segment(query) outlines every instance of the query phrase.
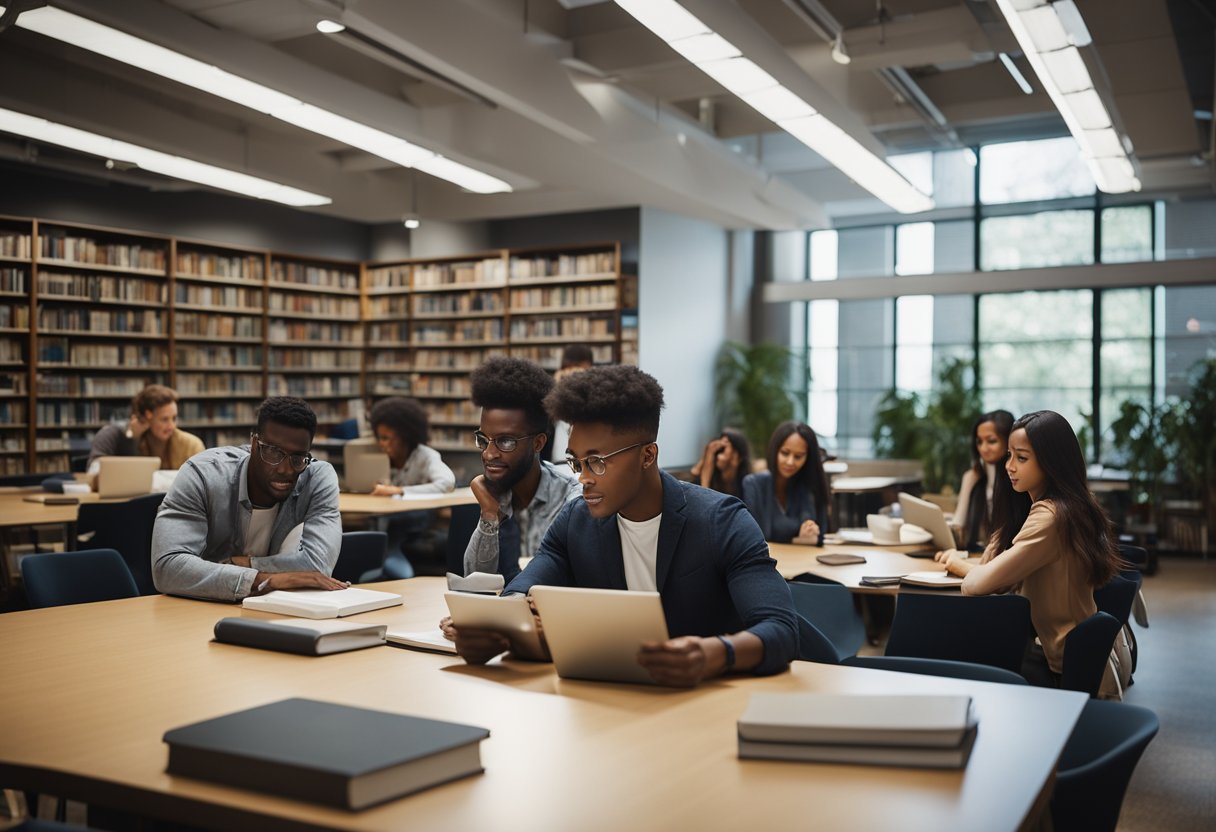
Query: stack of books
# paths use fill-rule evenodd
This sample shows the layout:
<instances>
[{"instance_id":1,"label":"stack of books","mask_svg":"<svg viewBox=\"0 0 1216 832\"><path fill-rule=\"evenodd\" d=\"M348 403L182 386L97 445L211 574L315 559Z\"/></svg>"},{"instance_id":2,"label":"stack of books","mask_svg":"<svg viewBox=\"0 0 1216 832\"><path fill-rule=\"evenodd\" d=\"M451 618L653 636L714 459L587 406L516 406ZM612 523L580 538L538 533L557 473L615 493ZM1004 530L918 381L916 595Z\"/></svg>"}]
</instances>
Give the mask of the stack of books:
<instances>
[{"instance_id":1,"label":"stack of books","mask_svg":"<svg viewBox=\"0 0 1216 832\"><path fill-rule=\"evenodd\" d=\"M750 758L933 768L964 768L977 735L977 724L969 695L875 695L818 693L780 694L753 694L748 707L738 722L739 758Z\"/></svg>"}]
</instances>

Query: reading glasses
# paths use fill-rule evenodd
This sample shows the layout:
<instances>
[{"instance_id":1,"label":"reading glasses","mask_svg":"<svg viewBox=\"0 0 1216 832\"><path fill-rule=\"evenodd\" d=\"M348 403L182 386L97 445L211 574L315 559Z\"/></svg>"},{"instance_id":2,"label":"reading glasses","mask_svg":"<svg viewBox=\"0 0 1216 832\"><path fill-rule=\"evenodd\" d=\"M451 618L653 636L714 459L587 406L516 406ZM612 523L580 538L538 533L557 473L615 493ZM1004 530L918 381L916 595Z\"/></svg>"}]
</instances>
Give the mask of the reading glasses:
<instances>
[{"instance_id":1,"label":"reading glasses","mask_svg":"<svg viewBox=\"0 0 1216 832\"><path fill-rule=\"evenodd\" d=\"M539 435L536 433L527 434L518 437L508 436L498 436L491 438L479 430L473 433L475 443L480 450L486 450L489 446L491 442L503 453L509 453L515 450L520 442L524 440Z\"/></svg>"},{"instance_id":2,"label":"reading glasses","mask_svg":"<svg viewBox=\"0 0 1216 832\"><path fill-rule=\"evenodd\" d=\"M581 459L568 454L565 460L575 474L581 474L585 464L595 475L605 475L607 468L607 459L623 452L649 444L651 442L639 442L604 455L590 455Z\"/></svg>"},{"instance_id":3,"label":"reading glasses","mask_svg":"<svg viewBox=\"0 0 1216 832\"><path fill-rule=\"evenodd\" d=\"M302 453L290 454L278 447L264 443L256 432L252 437L257 440L258 453L263 462L271 466L278 466L285 459L289 460L290 467L295 471L301 472L313 462L314 458L310 454Z\"/></svg>"}]
</instances>

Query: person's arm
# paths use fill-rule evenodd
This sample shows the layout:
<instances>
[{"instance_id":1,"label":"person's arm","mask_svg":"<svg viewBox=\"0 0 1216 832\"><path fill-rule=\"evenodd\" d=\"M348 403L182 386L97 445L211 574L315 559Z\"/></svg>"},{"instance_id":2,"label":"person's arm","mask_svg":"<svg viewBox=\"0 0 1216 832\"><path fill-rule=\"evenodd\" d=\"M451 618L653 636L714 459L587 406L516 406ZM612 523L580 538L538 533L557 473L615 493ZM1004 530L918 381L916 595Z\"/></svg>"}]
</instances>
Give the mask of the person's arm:
<instances>
[{"instance_id":1,"label":"person's arm","mask_svg":"<svg viewBox=\"0 0 1216 832\"><path fill-rule=\"evenodd\" d=\"M470 487L479 504L481 515L464 552L463 569L465 576L475 572L497 573L499 563L499 527L502 519L497 498L492 494L487 486L484 475L479 475L471 481Z\"/></svg>"},{"instance_id":2,"label":"person's arm","mask_svg":"<svg viewBox=\"0 0 1216 832\"><path fill-rule=\"evenodd\" d=\"M136 455L137 447L137 439L127 437L123 428L115 425L107 425L97 432L93 439L87 464L91 467L97 458L104 456L131 456Z\"/></svg>"},{"instance_id":3,"label":"person's arm","mask_svg":"<svg viewBox=\"0 0 1216 832\"><path fill-rule=\"evenodd\" d=\"M342 535L338 481L335 471L328 463L313 463L309 471L310 476L306 495L302 498L307 500L300 546L296 551L250 558L250 566L260 573L302 572L317 572L327 576L331 575L340 551Z\"/></svg>"},{"instance_id":4,"label":"person's arm","mask_svg":"<svg viewBox=\"0 0 1216 832\"><path fill-rule=\"evenodd\" d=\"M719 439L710 440L704 448L702 456L689 471L693 478L703 487L710 487L714 470L716 454L720 451L724 440Z\"/></svg>"},{"instance_id":5,"label":"person's arm","mask_svg":"<svg viewBox=\"0 0 1216 832\"><path fill-rule=\"evenodd\" d=\"M430 452L423 455L423 474L422 481L417 484L407 485L401 489L401 494L449 493L455 489L455 476L450 467L443 462L439 453L433 449L423 446Z\"/></svg>"},{"instance_id":6,"label":"person's arm","mask_svg":"<svg viewBox=\"0 0 1216 832\"><path fill-rule=\"evenodd\" d=\"M1014 538L1009 548L999 555L979 564L967 564L962 589L963 595L985 595L1000 592L1019 583L1042 567L1060 557L1059 540L1054 527L1055 516L1052 508L1041 502L1034 505L1021 530ZM947 563L947 570L960 575L955 569L956 559L952 558Z\"/></svg>"}]
</instances>

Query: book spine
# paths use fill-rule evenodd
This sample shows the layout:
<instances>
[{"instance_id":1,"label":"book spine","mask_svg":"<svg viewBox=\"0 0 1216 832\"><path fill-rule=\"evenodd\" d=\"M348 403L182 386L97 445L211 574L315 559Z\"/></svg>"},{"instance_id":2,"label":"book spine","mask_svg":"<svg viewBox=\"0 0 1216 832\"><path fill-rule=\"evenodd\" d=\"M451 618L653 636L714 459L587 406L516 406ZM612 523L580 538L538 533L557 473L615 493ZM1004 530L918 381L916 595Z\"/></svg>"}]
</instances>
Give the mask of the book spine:
<instances>
[{"instance_id":1,"label":"book spine","mask_svg":"<svg viewBox=\"0 0 1216 832\"><path fill-rule=\"evenodd\" d=\"M254 759L206 749L191 748L170 743L167 773L309 802L319 803L345 809L352 809L349 799L349 778L338 774L328 773L265 759Z\"/></svg>"},{"instance_id":2,"label":"book spine","mask_svg":"<svg viewBox=\"0 0 1216 832\"><path fill-rule=\"evenodd\" d=\"M220 619L215 626L214 633L216 640L220 642L310 656L318 655L316 635L306 630L298 630L281 627L270 623L250 619L232 618Z\"/></svg>"}]
</instances>

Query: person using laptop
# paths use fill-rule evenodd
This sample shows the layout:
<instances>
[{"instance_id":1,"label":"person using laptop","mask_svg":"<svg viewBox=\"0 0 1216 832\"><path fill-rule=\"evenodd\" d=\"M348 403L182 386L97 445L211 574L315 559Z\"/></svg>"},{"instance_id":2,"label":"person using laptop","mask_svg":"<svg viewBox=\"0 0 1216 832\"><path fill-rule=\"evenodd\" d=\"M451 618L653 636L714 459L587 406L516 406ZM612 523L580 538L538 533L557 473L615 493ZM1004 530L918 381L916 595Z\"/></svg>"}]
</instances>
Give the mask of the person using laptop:
<instances>
[{"instance_id":1,"label":"person using laptop","mask_svg":"<svg viewBox=\"0 0 1216 832\"><path fill-rule=\"evenodd\" d=\"M102 456L152 456L161 458L161 470L177 470L192 456L204 450L204 444L200 438L177 427L178 409L178 396L172 388L157 384L150 384L143 388L132 400L130 416L125 426L111 424L104 427L94 436L88 461L89 473L96 473L95 461Z\"/></svg>"},{"instance_id":2,"label":"person using laptop","mask_svg":"<svg viewBox=\"0 0 1216 832\"><path fill-rule=\"evenodd\" d=\"M492 357L470 374L472 402L482 409L479 429L473 436L481 454L484 472L469 483L481 509L481 518L469 541L464 557L464 573L479 572L500 573L508 584L519 572L520 554L534 555L557 512L581 493L581 487L566 465L559 468L542 458L550 423L543 402L555 384L549 374L535 363L518 358Z\"/></svg>"},{"instance_id":3,"label":"person using laptop","mask_svg":"<svg viewBox=\"0 0 1216 832\"><path fill-rule=\"evenodd\" d=\"M277 589L341 589L349 585L330 577L340 551L341 535L337 475L328 463L312 458L310 451L318 420L306 402L294 397L272 397L259 406L255 431L248 446L210 449L186 461L161 505L153 530L151 553L153 583L162 593L230 602Z\"/></svg>"},{"instance_id":4,"label":"person using laptop","mask_svg":"<svg viewBox=\"0 0 1216 832\"><path fill-rule=\"evenodd\" d=\"M768 470L747 475L743 481L743 499L769 542L789 543L796 537L817 539L820 546L827 526L829 490L816 433L807 425L793 420L779 424L771 436L766 455Z\"/></svg>"},{"instance_id":5,"label":"person using laptop","mask_svg":"<svg viewBox=\"0 0 1216 832\"><path fill-rule=\"evenodd\" d=\"M1008 442L1014 418L1010 411L996 410L979 416L973 425L971 446L972 466L964 473L958 495L957 505L952 518L952 526L958 530L962 547L970 551L983 551L989 537L994 489L997 478L1005 476L1003 464L1008 450Z\"/></svg>"},{"instance_id":6,"label":"person using laptop","mask_svg":"<svg viewBox=\"0 0 1216 832\"><path fill-rule=\"evenodd\" d=\"M429 439L429 421L425 408L416 399L398 396L383 399L372 407L369 417L374 434L381 449L390 459L390 482L376 485L372 493L379 496L398 496L409 493L449 493L455 488L455 476L450 468L442 461L439 452L425 444Z\"/></svg>"},{"instance_id":7,"label":"person using laptop","mask_svg":"<svg viewBox=\"0 0 1216 832\"><path fill-rule=\"evenodd\" d=\"M686 687L728 672L771 674L783 671L798 654L798 625L788 586L777 571L761 531L741 501L679 480L659 469L657 436L664 392L654 378L632 366L596 367L561 380L544 401L549 415L572 424L566 460L579 477L584 499L572 501L556 516L531 563L504 588L504 593L527 593L532 586L545 585L659 592L671 639L641 644L636 658L658 684ZM509 648L506 639L495 632L459 630L447 619L440 623L468 663L483 663Z\"/></svg>"}]
</instances>

